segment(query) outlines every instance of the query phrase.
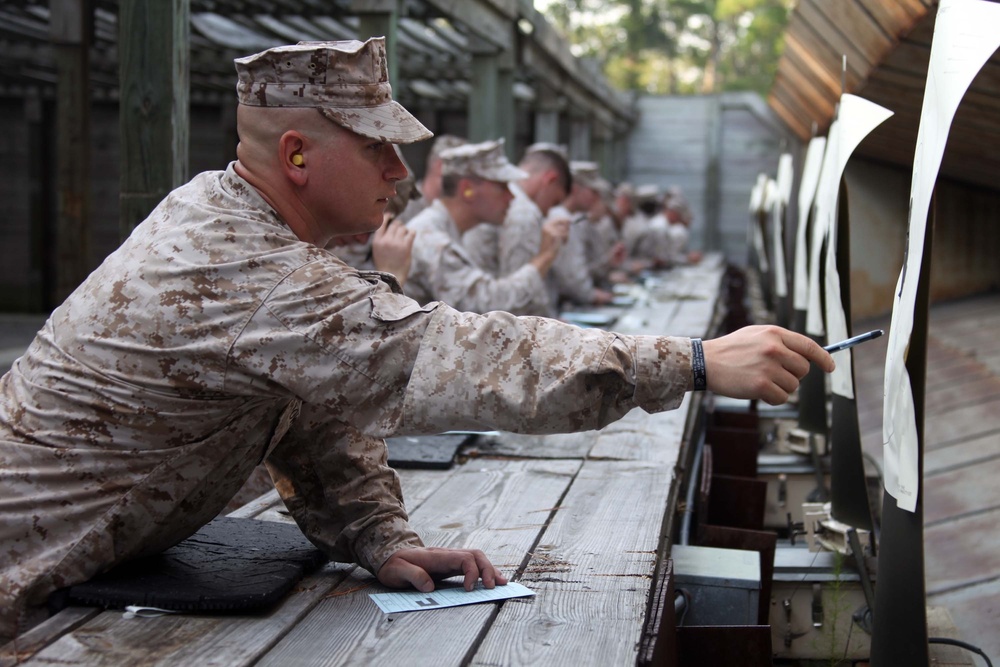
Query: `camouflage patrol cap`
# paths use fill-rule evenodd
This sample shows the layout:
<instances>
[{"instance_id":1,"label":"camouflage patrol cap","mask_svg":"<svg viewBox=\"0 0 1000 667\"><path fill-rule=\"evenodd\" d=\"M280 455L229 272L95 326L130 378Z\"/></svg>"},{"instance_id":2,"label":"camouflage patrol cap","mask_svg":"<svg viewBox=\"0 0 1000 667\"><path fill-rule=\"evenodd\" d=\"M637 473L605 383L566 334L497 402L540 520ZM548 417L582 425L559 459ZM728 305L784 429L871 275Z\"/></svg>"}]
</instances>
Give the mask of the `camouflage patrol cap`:
<instances>
[{"instance_id":1,"label":"camouflage patrol cap","mask_svg":"<svg viewBox=\"0 0 1000 667\"><path fill-rule=\"evenodd\" d=\"M568 162L568 149L566 145L549 142L537 142L528 146L525 150L526 155L531 153L547 151L558 155Z\"/></svg>"},{"instance_id":2,"label":"camouflage patrol cap","mask_svg":"<svg viewBox=\"0 0 1000 667\"><path fill-rule=\"evenodd\" d=\"M315 107L331 121L358 134L393 143L411 143L429 138L434 135L403 107L392 99L389 81L384 38L376 37L363 42L356 40L317 42L300 42L295 45L279 46L234 61L238 75L237 93L242 105L265 107Z\"/></svg>"},{"instance_id":3,"label":"camouflage patrol cap","mask_svg":"<svg viewBox=\"0 0 1000 667\"><path fill-rule=\"evenodd\" d=\"M638 186L635 190L634 195L637 202L642 203L647 203L658 202L661 196L659 187L652 184Z\"/></svg>"},{"instance_id":4,"label":"camouflage patrol cap","mask_svg":"<svg viewBox=\"0 0 1000 667\"><path fill-rule=\"evenodd\" d=\"M529 174L509 162L504 149L504 138L497 140L463 145L443 151L440 155L442 162L442 176L476 177L492 181L510 182L526 178Z\"/></svg>"},{"instance_id":5,"label":"camouflage patrol cap","mask_svg":"<svg viewBox=\"0 0 1000 667\"><path fill-rule=\"evenodd\" d=\"M598 164L590 161L571 161L570 167L574 182L586 188L592 189L596 189L601 178Z\"/></svg>"}]
</instances>

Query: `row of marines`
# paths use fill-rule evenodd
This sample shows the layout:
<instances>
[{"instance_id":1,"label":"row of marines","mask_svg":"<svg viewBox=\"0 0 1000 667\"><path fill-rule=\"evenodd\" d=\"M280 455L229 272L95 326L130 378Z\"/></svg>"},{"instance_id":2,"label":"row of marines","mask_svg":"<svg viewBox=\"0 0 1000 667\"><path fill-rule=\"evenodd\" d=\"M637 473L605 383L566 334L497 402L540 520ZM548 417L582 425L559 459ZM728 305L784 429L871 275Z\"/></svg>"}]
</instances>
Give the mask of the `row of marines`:
<instances>
[{"instance_id":1,"label":"row of marines","mask_svg":"<svg viewBox=\"0 0 1000 667\"><path fill-rule=\"evenodd\" d=\"M428 155L424 177L417 188L411 169L387 207L384 224L405 223L406 230L333 249L344 261L360 268L384 269L395 274L407 295L423 303L440 300L462 310L481 313L499 309L518 315L557 316L561 305L604 305L612 301L611 285L630 281L642 271L698 262L701 253L687 251L692 212L681 192L673 187L664 198L652 184L635 189L625 182L613 191L594 162L568 161L564 146L548 143L531 144L516 167L507 160L503 139L472 144L454 135L437 136ZM396 241L404 246L379 266L371 242L384 246ZM412 241L412 259L407 271L405 245Z\"/></svg>"}]
</instances>

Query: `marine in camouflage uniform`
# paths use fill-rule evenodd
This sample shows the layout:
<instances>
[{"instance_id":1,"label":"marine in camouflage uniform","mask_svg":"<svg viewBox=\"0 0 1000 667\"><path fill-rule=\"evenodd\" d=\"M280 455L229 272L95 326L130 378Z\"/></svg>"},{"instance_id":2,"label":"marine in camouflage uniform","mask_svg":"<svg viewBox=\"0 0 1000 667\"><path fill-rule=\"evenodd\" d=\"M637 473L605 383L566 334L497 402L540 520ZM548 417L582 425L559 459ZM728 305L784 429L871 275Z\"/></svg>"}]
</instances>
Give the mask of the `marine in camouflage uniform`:
<instances>
[{"instance_id":1,"label":"marine in camouflage uniform","mask_svg":"<svg viewBox=\"0 0 1000 667\"><path fill-rule=\"evenodd\" d=\"M455 574L457 559L469 564L487 587L505 581L480 551L424 548L407 522L397 477L386 464L385 435L461 428L551 432L597 428L638 406L651 411L674 408L693 383L690 339L621 336L541 319L462 313L438 302L422 306L397 292L392 277L353 270L323 248L338 224L346 235L377 228L393 182L406 175L388 142L414 141L430 134L389 96L382 39L281 47L238 61L241 135L240 158L225 171L203 173L170 194L133 233L51 316L29 348L0 381L0 633L5 639L25 629L18 620L60 588L81 582L123 561L169 548L215 516L260 461L265 461L285 504L305 534L334 559L359 563L388 585L434 588L429 573ZM249 140L262 114L245 105L319 107L336 127L305 109L275 112L310 125L308 132L288 131L259 155ZM287 203L299 195L314 197L310 213L327 213L330 181L343 176L356 199L341 202L357 214L328 227L303 226L314 220ZM308 133L320 126L342 150L332 154Z\"/></svg>"},{"instance_id":2,"label":"marine in camouflage uniform","mask_svg":"<svg viewBox=\"0 0 1000 667\"><path fill-rule=\"evenodd\" d=\"M548 218L567 217L571 220L569 236L554 265L547 280L551 299L555 306L564 301L586 305L608 303L612 297L610 293L595 286L589 270L586 245L590 229L588 211L599 196L595 188L600 178L597 164L589 161L572 161L570 165L573 176L573 183L571 193L562 204L549 211Z\"/></svg>"},{"instance_id":3,"label":"marine in camouflage uniform","mask_svg":"<svg viewBox=\"0 0 1000 667\"><path fill-rule=\"evenodd\" d=\"M529 146L519 165L529 175L517 183L509 184L513 197L502 226L479 225L462 235L462 244L477 265L500 277L507 276L521 269L537 255L541 247L545 218L552 206L566 197L572 184L572 177L563 147L547 143L537 143ZM556 316L557 312L546 283L530 305L509 310L518 315Z\"/></svg>"},{"instance_id":4,"label":"marine in camouflage uniform","mask_svg":"<svg viewBox=\"0 0 1000 667\"><path fill-rule=\"evenodd\" d=\"M407 224L408 228L416 232L411 272L405 288L405 293L422 303L439 300L459 309L483 313L495 310L517 312L542 309L545 303L544 271L529 261L510 274L499 278L478 266L462 243L462 235L482 226L495 226L502 223L512 196L507 186L512 182L528 175L507 161L502 140L465 145L444 151L441 155L445 187L441 197Z\"/></svg>"}]
</instances>

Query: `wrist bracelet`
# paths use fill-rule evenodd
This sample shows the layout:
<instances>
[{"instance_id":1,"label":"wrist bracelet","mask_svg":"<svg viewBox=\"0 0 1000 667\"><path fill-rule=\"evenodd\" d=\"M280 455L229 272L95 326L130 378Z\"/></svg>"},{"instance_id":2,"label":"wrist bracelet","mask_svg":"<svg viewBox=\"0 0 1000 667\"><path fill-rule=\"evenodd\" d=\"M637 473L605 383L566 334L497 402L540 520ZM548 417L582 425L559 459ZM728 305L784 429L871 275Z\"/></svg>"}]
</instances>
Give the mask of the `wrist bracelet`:
<instances>
[{"instance_id":1,"label":"wrist bracelet","mask_svg":"<svg viewBox=\"0 0 1000 667\"><path fill-rule=\"evenodd\" d=\"M702 342L700 338L691 338L692 354L691 360L694 385L693 389L696 391L703 391L707 389L707 379L705 361Z\"/></svg>"}]
</instances>

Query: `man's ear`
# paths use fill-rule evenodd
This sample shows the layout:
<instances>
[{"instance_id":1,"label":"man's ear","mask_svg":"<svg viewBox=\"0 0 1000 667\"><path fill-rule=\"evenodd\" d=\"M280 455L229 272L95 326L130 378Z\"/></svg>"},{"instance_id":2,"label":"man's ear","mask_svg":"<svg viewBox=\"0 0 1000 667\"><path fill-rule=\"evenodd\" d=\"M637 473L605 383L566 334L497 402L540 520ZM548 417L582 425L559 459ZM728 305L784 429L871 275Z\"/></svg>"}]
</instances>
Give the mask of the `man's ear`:
<instances>
[{"instance_id":1,"label":"man's ear","mask_svg":"<svg viewBox=\"0 0 1000 667\"><path fill-rule=\"evenodd\" d=\"M280 169L285 176L296 185L304 186L308 179L309 156L306 147L306 138L296 130L289 130L279 138L278 147L278 157Z\"/></svg>"}]
</instances>

